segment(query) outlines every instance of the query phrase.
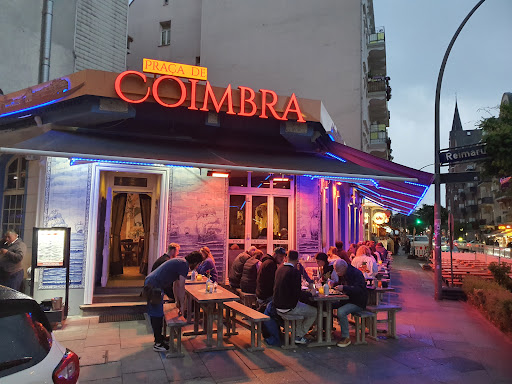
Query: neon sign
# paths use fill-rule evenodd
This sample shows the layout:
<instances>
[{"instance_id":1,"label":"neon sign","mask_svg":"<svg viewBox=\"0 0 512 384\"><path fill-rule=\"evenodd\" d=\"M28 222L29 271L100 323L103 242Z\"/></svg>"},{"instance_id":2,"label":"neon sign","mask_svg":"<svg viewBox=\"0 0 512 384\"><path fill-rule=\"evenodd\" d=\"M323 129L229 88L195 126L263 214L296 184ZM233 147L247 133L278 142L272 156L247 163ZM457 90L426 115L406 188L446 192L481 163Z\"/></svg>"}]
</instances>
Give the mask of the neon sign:
<instances>
[{"instance_id":1,"label":"neon sign","mask_svg":"<svg viewBox=\"0 0 512 384\"><path fill-rule=\"evenodd\" d=\"M231 85L226 88L223 95L218 101L211 85L207 80L203 100L197 100L197 84L199 80L195 79L189 79L190 85L190 102L184 105L187 98L187 88L182 80L178 77L166 75L158 77L151 86L148 84L147 90L144 96L136 100L128 98L122 90L122 83L126 76L136 76L140 78L143 83L147 83L147 78L145 74L137 71L125 71L118 75L115 81L115 89L118 96L123 100L129 103L144 103L151 94L156 102L165 107L170 108L185 106L190 110L210 111L210 103L218 114L225 103L228 115L251 116L255 116L258 110L256 102L256 93L252 88L239 86L240 96L239 110L236 112L233 104L233 93ZM268 119L270 115L277 120L288 120L290 112L297 116L297 122L306 123L296 97L293 92L281 117L275 109L278 99L277 95L274 91L263 89L259 89L261 110L259 116L261 118ZM180 96L178 100L171 104L164 102L160 96L159 89L163 82L172 82L178 84L180 91Z\"/></svg>"}]
</instances>

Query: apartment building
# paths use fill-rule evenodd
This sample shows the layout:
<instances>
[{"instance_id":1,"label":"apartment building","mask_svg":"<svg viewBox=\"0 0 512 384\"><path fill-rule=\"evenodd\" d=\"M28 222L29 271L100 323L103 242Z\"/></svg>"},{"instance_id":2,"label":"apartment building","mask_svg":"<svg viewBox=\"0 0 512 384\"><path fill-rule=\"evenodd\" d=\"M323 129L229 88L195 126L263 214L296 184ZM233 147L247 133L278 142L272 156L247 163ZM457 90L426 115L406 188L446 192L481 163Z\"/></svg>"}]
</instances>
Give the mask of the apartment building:
<instances>
[{"instance_id":1,"label":"apartment building","mask_svg":"<svg viewBox=\"0 0 512 384\"><path fill-rule=\"evenodd\" d=\"M295 93L298 97L321 100L333 121L331 136L334 140L386 159L390 159L390 140L388 136L389 117L388 104L391 94L386 67L385 30L375 26L372 0L353 1L321 0L312 2L307 0L264 0L236 2L225 0L136 0L131 2L129 12L127 68L141 71L143 57L207 67L209 81L216 86L247 86L257 89L275 89L278 95Z\"/></svg>"}]
</instances>

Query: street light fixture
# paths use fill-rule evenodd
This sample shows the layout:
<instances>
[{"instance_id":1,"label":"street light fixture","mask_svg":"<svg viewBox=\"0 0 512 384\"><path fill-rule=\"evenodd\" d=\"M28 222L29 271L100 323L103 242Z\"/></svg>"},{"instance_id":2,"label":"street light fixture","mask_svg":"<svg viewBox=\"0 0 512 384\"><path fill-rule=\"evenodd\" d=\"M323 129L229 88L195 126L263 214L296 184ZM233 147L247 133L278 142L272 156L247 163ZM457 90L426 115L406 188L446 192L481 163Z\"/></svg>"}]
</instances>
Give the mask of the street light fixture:
<instances>
[{"instance_id":1,"label":"street light fixture","mask_svg":"<svg viewBox=\"0 0 512 384\"><path fill-rule=\"evenodd\" d=\"M441 248L441 238L440 234L441 220L440 197L440 161L439 157L440 147L440 116L439 112L440 106L440 95L443 76L448 57L455 41L463 28L469 19L478 8L482 5L485 0L480 0L468 14L458 28L451 40L446 50L439 72L437 83L435 101L435 194L434 217L434 231L435 241L434 254L435 276L435 300L442 300Z\"/></svg>"}]
</instances>

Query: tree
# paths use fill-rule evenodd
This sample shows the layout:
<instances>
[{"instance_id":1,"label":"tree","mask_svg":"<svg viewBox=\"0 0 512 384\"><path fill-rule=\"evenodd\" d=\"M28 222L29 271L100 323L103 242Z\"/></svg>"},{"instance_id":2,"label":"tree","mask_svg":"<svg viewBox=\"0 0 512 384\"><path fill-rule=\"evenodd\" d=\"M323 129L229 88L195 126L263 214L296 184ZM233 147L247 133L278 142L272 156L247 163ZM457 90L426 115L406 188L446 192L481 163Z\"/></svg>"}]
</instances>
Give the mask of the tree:
<instances>
[{"instance_id":1,"label":"tree","mask_svg":"<svg viewBox=\"0 0 512 384\"><path fill-rule=\"evenodd\" d=\"M500 107L500 112L499 117L493 117L482 120L479 125L483 130L483 140L486 144L486 150L488 158L483 161L484 172L487 176L500 178L507 177L512 175L512 161L511 157L512 149L512 104L507 104L503 103Z\"/></svg>"},{"instance_id":2,"label":"tree","mask_svg":"<svg viewBox=\"0 0 512 384\"><path fill-rule=\"evenodd\" d=\"M419 218L420 222L417 225L417 229L419 225L424 229L430 225L434 228L434 206L432 205L423 204L421 208L420 208L415 211L416 219L415 223ZM448 212L446 208L441 207L441 228L447 228Z\"/></svg>"}]
</instances>

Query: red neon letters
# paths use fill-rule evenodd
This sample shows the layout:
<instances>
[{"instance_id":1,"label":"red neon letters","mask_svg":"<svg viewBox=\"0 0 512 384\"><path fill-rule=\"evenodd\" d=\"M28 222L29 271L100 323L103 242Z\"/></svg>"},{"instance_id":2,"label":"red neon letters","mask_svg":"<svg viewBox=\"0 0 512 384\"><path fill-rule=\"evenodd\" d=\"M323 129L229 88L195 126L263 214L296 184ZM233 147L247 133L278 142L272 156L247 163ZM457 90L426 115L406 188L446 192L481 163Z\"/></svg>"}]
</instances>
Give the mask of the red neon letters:
<instances>
[{"instance_id":1,"label":"red neon letters","mask_svg":"<svg viewBox=\"0 0 512 384\"><path fill-rule=\"evenodd\" d=\"M129 103L141 103L147 100L151 92L156 102L165 107L170 108L178 107L183 105L187 97L187 89L183 81L179 77L165 75L157 78L154 82L152 86L148 86L145 96L139 99L135 100L128 98L125 93L131 93L121 90L121 84L124 78L129 75L134 75L140 77L145 84L148 78L142 73L135 71L125 71L118 76L115 81L115 90L118 96L123 100ZM258 109L255 101L256 95L255 91L251 88L242 86L238 87L240 91L240 109L238 113L234 110L233 103L232 86L228 85L221 99L217 100L212 87L207 80L206 87L200 110L197 105L197 93L196 91L198 80L189 79L190 85L190 104L187 109L194 110L209 111L209 103L212 104L216 112L220 112L223 104L227 106L226 114L250 117L256 115ZM269 118L268 111L276 120L289 120L288 115L293 112L297 117L297 122L306 122L303 116L295 94L293 92L282 116L280 116L275 109L278 99L278 95L273 91L264 89L260 89L261 99L261 109L260 118ZM159 89L163 81L172 81L178 84L181 93L179 100L172 104L167 103L163 101L159 93Z\"/></svg>"}]
</instances>

